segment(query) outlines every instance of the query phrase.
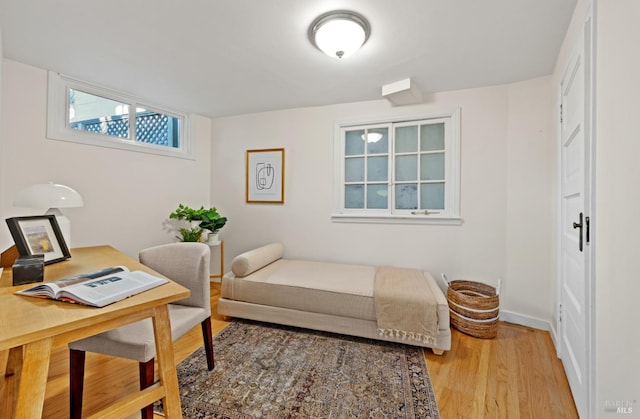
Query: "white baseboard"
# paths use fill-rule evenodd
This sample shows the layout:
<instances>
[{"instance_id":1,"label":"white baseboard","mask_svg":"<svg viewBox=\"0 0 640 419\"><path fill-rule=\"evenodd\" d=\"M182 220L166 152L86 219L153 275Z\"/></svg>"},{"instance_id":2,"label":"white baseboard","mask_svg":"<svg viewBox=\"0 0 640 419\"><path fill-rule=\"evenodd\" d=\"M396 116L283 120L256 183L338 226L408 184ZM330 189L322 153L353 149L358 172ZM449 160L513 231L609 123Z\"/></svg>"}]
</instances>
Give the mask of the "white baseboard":
<instances>
[{"instance_id":1,"label":"white baseboard","mask_svg":"<svg viewBox=\"0 0 640 419\"><path fill-rule=\"evenodd\" d=\"M548 331L552 340L556 353L558 348L557 341L557 335L555 326L549 321L505 310L500 310L499 319L506 322L516 324L541 330Z\"/></svg>"}]
</instances>

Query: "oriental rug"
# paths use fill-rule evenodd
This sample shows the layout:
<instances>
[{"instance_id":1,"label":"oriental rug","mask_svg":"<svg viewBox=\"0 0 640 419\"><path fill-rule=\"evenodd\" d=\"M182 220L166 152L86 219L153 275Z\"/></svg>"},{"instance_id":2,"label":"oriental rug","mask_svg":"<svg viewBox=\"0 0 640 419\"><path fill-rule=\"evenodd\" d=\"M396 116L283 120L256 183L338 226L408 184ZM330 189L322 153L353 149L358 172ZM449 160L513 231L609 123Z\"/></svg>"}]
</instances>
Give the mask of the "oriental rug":
<instances>
[{"instance_id":1,"label":"oriental rug","mask_svg":"<svg viewBox=\"0 0 640 419\"><path fill-rule=\"evenodd\" d=\"M418 347L243 320L235 320L216 336L214 341L215 367L213 371L207 371L204 347L200 348L177 366L183 416L190 419L203 418L421 418L440 418L439 413L422 348Z\"/></svg>"}]
</instances>

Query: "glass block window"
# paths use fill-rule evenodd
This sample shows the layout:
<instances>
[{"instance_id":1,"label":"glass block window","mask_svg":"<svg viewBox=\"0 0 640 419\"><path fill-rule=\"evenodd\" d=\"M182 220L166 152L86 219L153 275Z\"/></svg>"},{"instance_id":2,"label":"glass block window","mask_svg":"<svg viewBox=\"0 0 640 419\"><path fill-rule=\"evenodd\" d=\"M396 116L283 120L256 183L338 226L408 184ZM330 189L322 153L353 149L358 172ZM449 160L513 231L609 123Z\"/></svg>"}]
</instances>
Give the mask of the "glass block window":
<instances>
[{"instance_id":1,"label":"glass block window","mask_svg":"<svg viewBox=\"0 0 640 419\"><path fill-rule=\"evenodd\" d=\"M337 188L340 192L338 218L342 215L351 217L356 216L439 218L459 218L459 110L435 117L404 121L394 121L361 125L340 125L338 143L340 160L339 183Z\"/></svg>"},{"instance_id":2,"label":"glass block window","mask_svg":"<svg viewBox=\"0 0 640 419\"><path fill-rule=\"evenodd\" d=\"M125 94L101 88L50 72L49 79L49 104L48 137L53 139L83 143L180 157L191 158L189 140L186 130L186 115L166 110L139 101Z\"/></svg>"}]
</instances>

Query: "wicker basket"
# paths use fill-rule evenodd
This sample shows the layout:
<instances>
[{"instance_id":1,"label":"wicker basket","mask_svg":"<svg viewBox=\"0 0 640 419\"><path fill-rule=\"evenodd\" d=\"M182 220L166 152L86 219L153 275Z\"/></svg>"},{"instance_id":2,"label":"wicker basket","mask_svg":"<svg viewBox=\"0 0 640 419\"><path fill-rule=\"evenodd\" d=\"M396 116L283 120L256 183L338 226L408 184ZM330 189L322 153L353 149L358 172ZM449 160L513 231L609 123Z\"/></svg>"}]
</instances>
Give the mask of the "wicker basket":
<instances>
[{"instance_id":1,"label":"wicker basket","mask_svg":"<svg viewBox=\"0 0 640 419\"><path fill-rule=\"evenodd\" d=\"M450 320L453 327L466 334L480 338L496 338L499 313L499 292L500 282L497 288L483 283L471 281L459 280L449 281L443 273L443 278L448 286L447 293L447 297L450 310Z\"/></svg>"}]
</instances>

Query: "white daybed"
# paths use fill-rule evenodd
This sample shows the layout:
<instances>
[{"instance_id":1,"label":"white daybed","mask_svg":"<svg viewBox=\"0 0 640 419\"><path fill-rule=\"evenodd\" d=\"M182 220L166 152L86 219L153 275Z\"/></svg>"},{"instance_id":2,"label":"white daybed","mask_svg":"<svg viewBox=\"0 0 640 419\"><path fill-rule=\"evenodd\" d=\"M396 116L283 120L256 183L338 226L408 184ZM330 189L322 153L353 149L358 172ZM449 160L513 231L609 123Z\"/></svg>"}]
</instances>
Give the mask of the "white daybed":
<instances>
[{"instance_id":1,"label":"white daybed","mask_svg":"<svg viewBox=\"0 0 640 419\"><path fill-rule=\"evenodd\" d=\"M429 272L420 272L419 287L411 286L407 294L432 294L429 311L436 319L428 335L381 328L377 313L383 313L380 303L383 297L378 297L377 309L374 294L379 295L380 291L374 289L377 268L372 266L283 259L284 248L280 243L272 243L237 256L233 261L231 271L222 278L221 296L218 302L218 313L222 315L288 325L336 333L415 345L432 348L434 353L440 354L451 347L451 334L449 324L449 310L446 298ZM411 303L394 303L389 305L395 314L405 320L417 316L409 315ZM393 289L403 281L391 282Z\"/></svg>"}]
</instances>

